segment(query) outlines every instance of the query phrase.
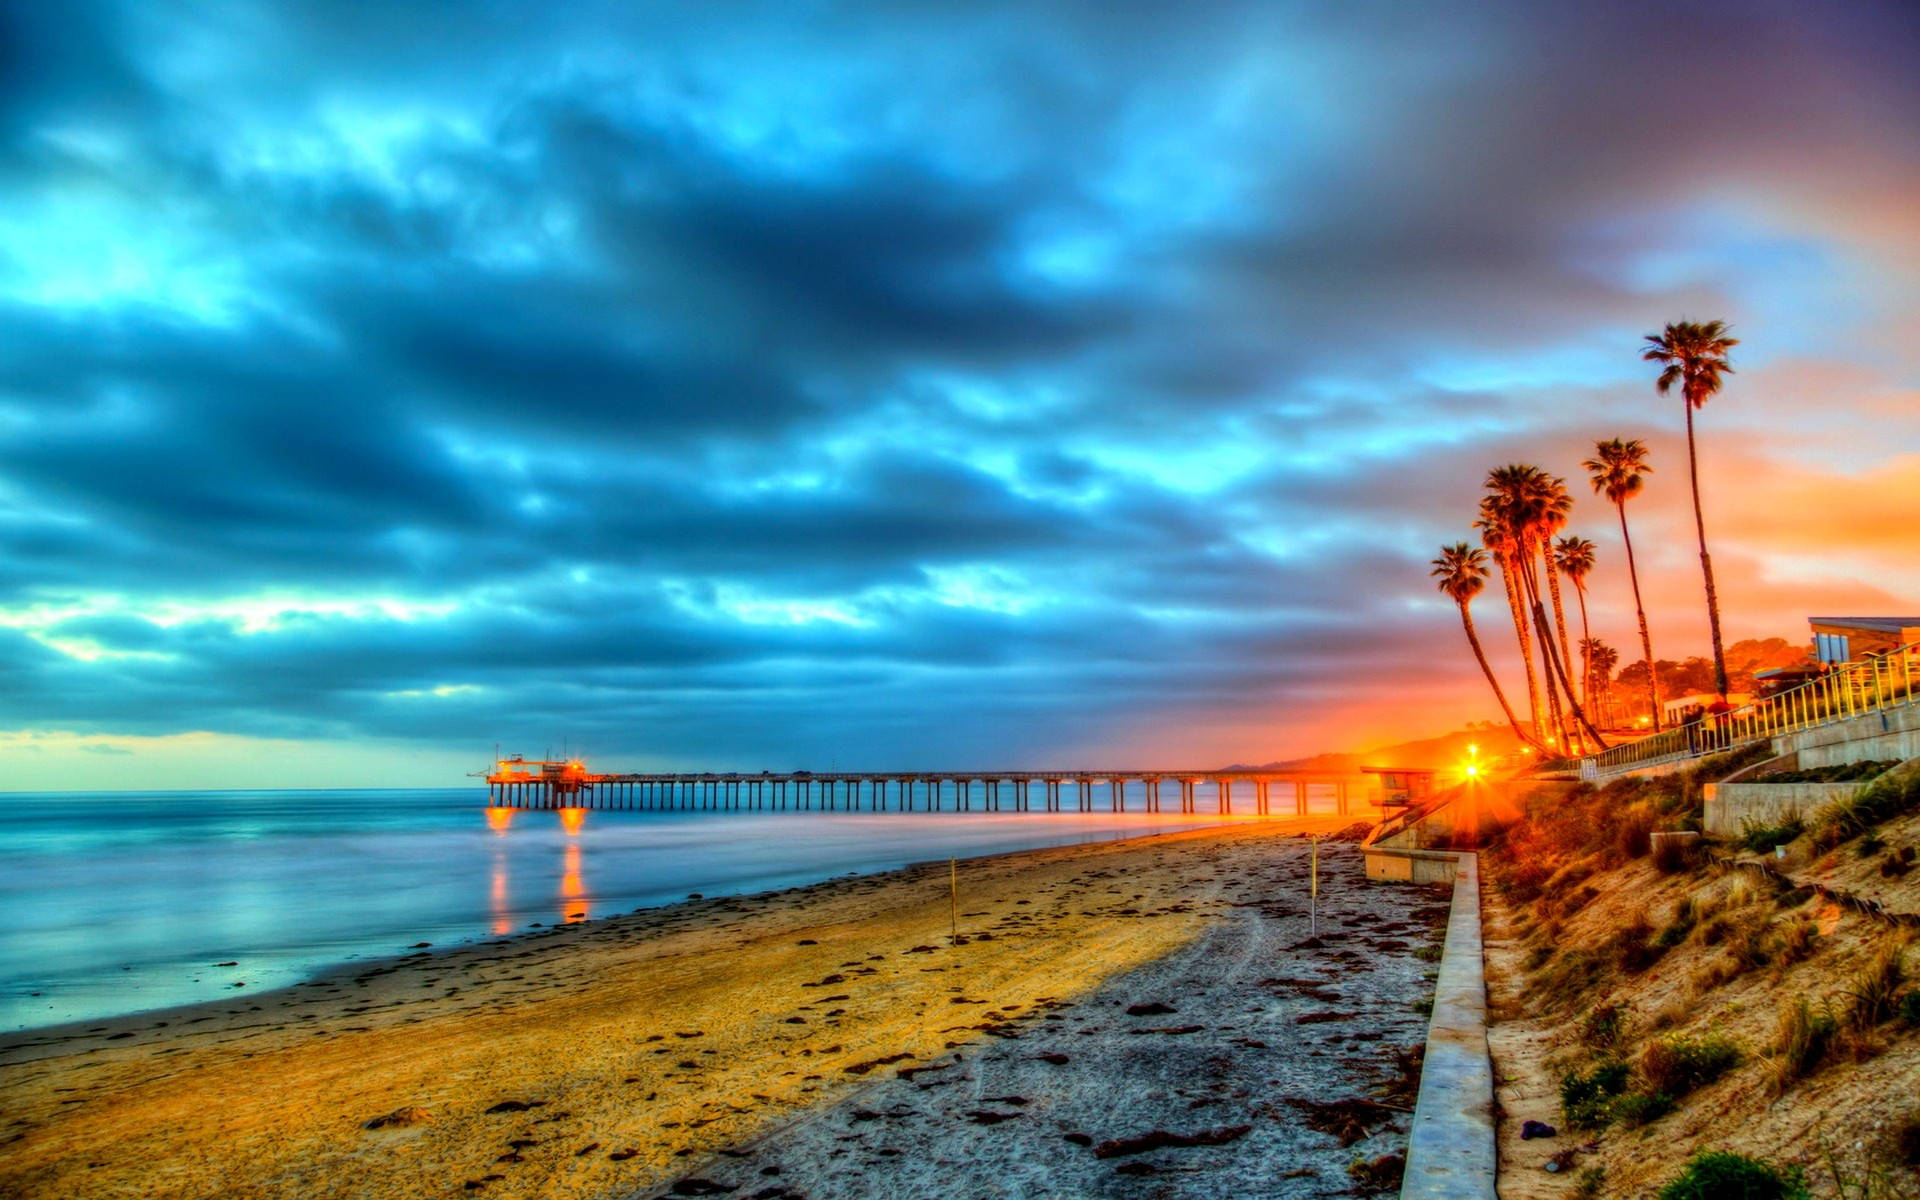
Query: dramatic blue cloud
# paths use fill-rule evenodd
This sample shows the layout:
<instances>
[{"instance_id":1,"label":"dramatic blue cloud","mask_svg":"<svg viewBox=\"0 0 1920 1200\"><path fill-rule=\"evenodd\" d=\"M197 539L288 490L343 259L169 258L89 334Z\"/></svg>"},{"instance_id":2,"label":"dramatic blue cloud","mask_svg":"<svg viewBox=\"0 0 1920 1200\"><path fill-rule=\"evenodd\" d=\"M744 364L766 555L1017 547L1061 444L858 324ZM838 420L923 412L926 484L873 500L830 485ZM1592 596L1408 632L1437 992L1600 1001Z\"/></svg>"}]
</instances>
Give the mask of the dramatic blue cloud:
<instances>
[{"instance_id":1,"label":"dramatic blue cloud","mask_svg":"<svg viewBox=\"0 0 1920 1200\"><path fill-rule=\"evenodd\" d=\"M1524 458L1572 478L1595 437L1644 436L1656 449L1659 485L1642 505L1661 643L1691 653L1703 635L1689 570L1677 406L1655 396L1635 345L1668 319L1723 316L1739 327L1741 372L1703 417L1733 634L1798 636L1808 605L1920 595L1911 549L1880 535L1768 541L1767 478L1842 500L1849 476L1913 474L1920 365L1920 39L1910 7L1484 5L996 5L167 3L12 5L0 23L0 729L61 734L91 779L138 778L141 740L193 732L450 751L573 739L610 763L732 766L1265 758L1490 714L1425 560L1465 532L1485 468ZM1626 644L1625 596L1596 580L1595 631ZM1583 503L1580 529L1613 552L1611 513Z\"/></svg>"}]
</instances>

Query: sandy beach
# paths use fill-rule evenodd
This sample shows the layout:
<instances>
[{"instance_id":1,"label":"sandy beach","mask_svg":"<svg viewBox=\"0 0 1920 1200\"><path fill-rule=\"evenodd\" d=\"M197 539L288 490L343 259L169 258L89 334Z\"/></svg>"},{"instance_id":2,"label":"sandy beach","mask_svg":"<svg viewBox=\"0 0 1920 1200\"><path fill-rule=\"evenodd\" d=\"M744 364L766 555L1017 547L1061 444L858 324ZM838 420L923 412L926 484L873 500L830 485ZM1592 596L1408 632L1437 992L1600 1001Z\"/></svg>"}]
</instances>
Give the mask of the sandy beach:
<instances>
[{"instance_id":1,"label":"sandy beach","mask_svg":"<svg viewBox=\"0 0 1920 1200\"><path fill-rule=\"evenodd\" d=\"M1405 1126L1404 1051L1422 1041L1431 965L1415 955L1437 939L1446 901L1425 891L1365 884L1354 846L1323 847L1320 938L1308 940L1304 832L1339 822L1270 822L962 861L958 868L961 945L950 946L946 863L744 898L702 899L445 952L431 949L276 992L235 991L227 1002L10 1036L0 1042L0 1191L11 1196L305 1197L746 1195L1219 1195L1319 1196L1348 1186L1347 1165L1399 1147Z\"/></svg>"}]
</instances>

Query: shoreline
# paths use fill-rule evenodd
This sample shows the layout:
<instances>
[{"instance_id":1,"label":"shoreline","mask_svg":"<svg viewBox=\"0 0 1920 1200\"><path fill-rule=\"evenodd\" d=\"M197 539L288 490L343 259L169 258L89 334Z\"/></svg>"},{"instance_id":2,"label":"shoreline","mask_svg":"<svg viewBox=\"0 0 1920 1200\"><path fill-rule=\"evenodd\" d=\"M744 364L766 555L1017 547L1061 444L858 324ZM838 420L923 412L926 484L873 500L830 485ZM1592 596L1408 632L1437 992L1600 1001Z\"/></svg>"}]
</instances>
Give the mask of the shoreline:
<instances>
[{"instance_id":1,"label":"shoreline","mask_svg":"<svg viewBox=\"0 0 1920 1200\"><path fill-rule=\"evenodd\" d=\"M1332 833L1353 824L1355 819L1328 814L1294 819L1229 815L1191 828L1171 830L1112 831L1082 840L977 854L908 861L871 870L846 870L781 887L729 891L726 884L706 885L719 889L573 921L534 922L510 932L430 945L425 951L414 945L384 953L335 959L316 965L289 982L221 993L217 998L142 1008L98 1016L0 1030L0 1065L6 1064L11 1049L45 1035L67 1037L103 1029L112 1034L149 1027L146 1022L181 1024L180 1019L227 1011L244 995L252 1004L263 998L283 999L300 989L328 985L408 964L501 947L550 936L558 932L655 914L707 911L698 906L799 895L834 884L946 868L950 859L962 865L1082 846L1127 844L1191 833L1203 834L1254 822ZM199 962L182 962L181 969L207 969ZM394 936L422 936L419 931Z\"/></svg>"},{"instance_id":2,"label":"shoreline","mask_svg":"<svg viewBox=\"0 0 1920 1200\"><path fill-rule=\"evenodd\" d=\"M313 889L273 889L259 898L262 918L238 918L164 885L167 870L189 870L187 863L135 866L132 898L103 897L104 912L125 915L127 927L55 910L44 893L20 895L39 937L5 955L0 1038L228 1001L236 981L248 992L285 988L406 954L424 940L442 950L490 943L568 922L584 909L597 918L680 904L687 895L744 896L892 870L923 860L974 857L1252 820L1246 816L1078 813L927 817L925 813L604 813L584 831L522 812L511 835L464 801L405 828L348 828L320 836L319 860L305 855L299 843L313 832L294 819L268 850L313 877ZM437 886L420 889L409 865L441 852L454 855ZM344 838L365 836L381 842L386 852L370 865L350 861ZM253 869L216 845L210 869L235 877ZM67 867L44 853L23 863L21 879ZM423 903L363 902L362 897L414 892ZM363 867L373 873L363 891L343 882ZM397 858L391 845L419 840L417 855ZM106 862L128 854L110 848ZM46 956L25 949L44 943Z\"/></svg>"},{"instance_id":3,"label":"shoreline","mask_svg":"<svg viewBox=\"0 0 1920 1200\"><path fill-rule=\"evenodd\" d=\"M475 1185L489 1194L598 1197L658 1186L690 1157L714 1155L884 1076L999 1036L985 1027L1017 1023L1175 953L1220 921L1196 909L1190 890L1200 860L1235 846L1263 856L1308 831L1327 832L1350 822L1332 818L1240 824L972 858L961 875L962 947L945 946L949 916L945 862L862 876L840 876L788 891L697 900L328 972L297 987L0 1038L0 1081L12 1100L12 1123L0 1132L0 1181L12 1195L131 1194L158 1184L184 1195L401 1196ZM995 1019L954 1038L953 979ZM368 1131L370 1120L424 1108L426 1119ZM1092 884L1122 870L1131 890Z\"/></svg>"}]
</instances>

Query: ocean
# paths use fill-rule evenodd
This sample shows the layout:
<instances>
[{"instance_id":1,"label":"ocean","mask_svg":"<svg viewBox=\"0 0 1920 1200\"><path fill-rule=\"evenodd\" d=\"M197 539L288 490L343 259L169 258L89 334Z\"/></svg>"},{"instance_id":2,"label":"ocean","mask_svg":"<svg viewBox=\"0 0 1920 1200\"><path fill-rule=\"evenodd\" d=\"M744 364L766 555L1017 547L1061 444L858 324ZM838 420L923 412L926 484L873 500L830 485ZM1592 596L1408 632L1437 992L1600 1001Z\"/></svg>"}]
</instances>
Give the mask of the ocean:
<instances>
[{"instance_id":1,"label":"ocean","mask_svg":"<svg viewBox=\"0 0 1920 1200\"><path fill-rule=\"evenodd\" d=\"M243 984L247 990L291 984L335 963L403 954L423 941L442 946L710 895L766 891L908 864L1199 827L1224 819L1209 814L824 812L668 812L488 810L480 788L425 790L309 790L107 793L13 793L0 796L0 1027L15 1031L215 999Z\"/></svg>"}]
</instances>

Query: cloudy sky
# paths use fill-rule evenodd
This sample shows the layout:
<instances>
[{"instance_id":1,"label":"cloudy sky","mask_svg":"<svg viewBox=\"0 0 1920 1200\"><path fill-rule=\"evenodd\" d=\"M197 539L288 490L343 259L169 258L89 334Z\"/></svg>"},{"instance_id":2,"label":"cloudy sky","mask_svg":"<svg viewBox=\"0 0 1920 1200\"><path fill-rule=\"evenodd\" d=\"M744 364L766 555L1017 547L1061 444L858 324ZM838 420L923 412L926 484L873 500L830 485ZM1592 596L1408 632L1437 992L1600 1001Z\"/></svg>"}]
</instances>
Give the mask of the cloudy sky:
<instances>
[{"instance_id":1,"label":"cloudy sky","mask_svg":"<svg viewBox=\"0 0 1920 1200\"><path fill-rule=\"evenodd\" d=\"M1707 651L1678 399L1658 397L1636 344L1668 320L1726 318L1743 340L1727 390L1700 415L1703 487L1729 637L1806 635L1807 614L1920 611L1920 18L1909 4L998 4L70 3L0 12L0 749L12 787L454 784L493 752L583 746L596 764L629 768L1221 764L1396 740L1496 714L1426 561L1468 529L1486 468L1530 460L1576 485L1575 530L1599 543L1594 632L1638 657L1613 511L1589 498L1579 465L1599 437L1646 439L1658 474L1630 511L1661 658ZM1513 664L1497 594L1479 608L1490 645Z\"/></svg>"}]
</instances>

